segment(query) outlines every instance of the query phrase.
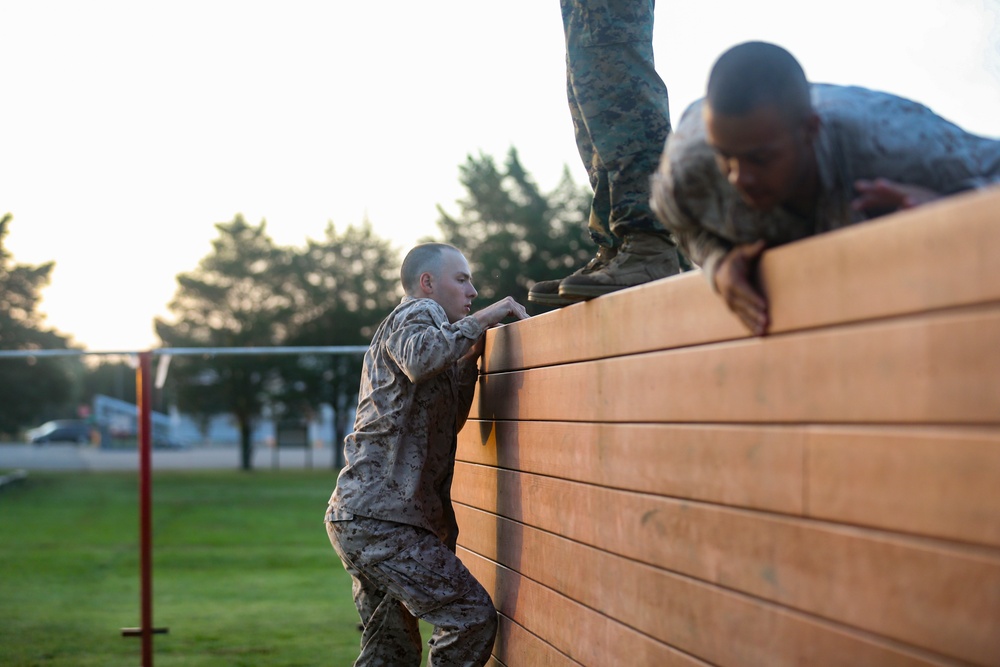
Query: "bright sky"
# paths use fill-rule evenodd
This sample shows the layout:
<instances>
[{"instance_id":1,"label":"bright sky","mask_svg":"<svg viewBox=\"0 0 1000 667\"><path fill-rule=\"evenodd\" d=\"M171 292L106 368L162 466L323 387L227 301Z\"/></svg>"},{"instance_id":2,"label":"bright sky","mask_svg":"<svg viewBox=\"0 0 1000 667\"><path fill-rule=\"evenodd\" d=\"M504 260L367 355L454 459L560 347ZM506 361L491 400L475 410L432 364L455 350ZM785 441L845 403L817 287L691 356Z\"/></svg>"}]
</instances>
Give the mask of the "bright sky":
<instances>
[{"instance_id":1,"label":"bright sky","mask_svg":"<svg viewBox=\"0 0 1000 667\"><path fill-rule=\"evenodd\" d=\"M557 0L461 0L358 2L323 0L28 1L0 0L0 211L14 214L6 244L18 263L57 262L42 305L49 324L91 350L137 350L156 345L152 317L166 314L178 273L190 270L209 252L214 226L242 213L251 224L266 218L269 232L278 243L303 245L307 238L320 238L329 220L341 228L370 219L376 231L405 250L423 235L436 234L437 203L452 211L459 196L458 165L478 150L502 158L510 146L518 148L525 166L546 190L555 185L565 164L584 183L565 99L563 37ZM1000 0L842 0L820 3L798 0L659 0L654 44L659 72L669 87L673 119L702 94L709 66L724 49L751 38L777 42L796 54L812 81L863 85L911 97L976 133L1000 138Z\"/></svg>"}]
</instances>

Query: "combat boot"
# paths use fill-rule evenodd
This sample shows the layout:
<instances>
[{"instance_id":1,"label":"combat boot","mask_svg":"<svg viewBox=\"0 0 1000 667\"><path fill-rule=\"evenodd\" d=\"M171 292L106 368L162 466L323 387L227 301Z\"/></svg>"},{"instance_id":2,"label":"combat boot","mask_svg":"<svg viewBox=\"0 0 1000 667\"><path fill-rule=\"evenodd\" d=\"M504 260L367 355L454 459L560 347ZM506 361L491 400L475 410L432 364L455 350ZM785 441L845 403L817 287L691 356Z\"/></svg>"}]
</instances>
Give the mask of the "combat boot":
<instances>
[{"instance_id":1,"label":"combat boot","mask_svg":"<svg viewBox=\"0 0 1000 667\"><path fill-rule=\"evenodd\" d=\"M587 299L680 273L678 250L665 233L659 232L635 231L625 236L616 256L603 267L597 270L572 275L563 280L559 287L559 297L577 300Z\"/></svg>"},{"instance_id":2,"label":"combat boot","mask_svg":"<svg viewBox=\"0 0 1000 667\"><path fill-rule=\"evenodd\" d=\"M566 279L557 279L536 282L529 291L528 298L529 302L552 306L564 306L581 300L585 297L565 297L560 294L560 284ZM596 256L583 267L579 269L568 277L587 275L602 269L615 257L618 252L616 248L600 246Z\"/></svg>"}]
</instances>

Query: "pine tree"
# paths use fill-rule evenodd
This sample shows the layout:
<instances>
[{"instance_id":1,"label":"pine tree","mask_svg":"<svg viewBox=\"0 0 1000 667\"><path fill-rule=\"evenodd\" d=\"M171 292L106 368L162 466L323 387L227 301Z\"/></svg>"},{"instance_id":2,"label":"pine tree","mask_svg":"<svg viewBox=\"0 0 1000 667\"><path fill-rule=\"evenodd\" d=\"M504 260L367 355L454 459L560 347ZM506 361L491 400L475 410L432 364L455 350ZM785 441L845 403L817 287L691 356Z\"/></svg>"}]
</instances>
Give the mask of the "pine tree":
<instances>
[{"instance_id":1,"label":"pine tree","mask_svg":"<svg viewBox=\"0 0 1000 667\"><path fill-rule=\"evenodd\" d=\"M0 360L0 433L13 435L23 428L51 418L70 416L65 414L75 394L75 381L80 361L66 359L14 358ZM0 217L0 349L13 350L68 349L70 339L45 326L44 316L38 309L42 289L49 283L55 263L51 261L37 266L15 264L11 254L3 245L13 215L8 213Z\"/></svg>"}]
</instances>

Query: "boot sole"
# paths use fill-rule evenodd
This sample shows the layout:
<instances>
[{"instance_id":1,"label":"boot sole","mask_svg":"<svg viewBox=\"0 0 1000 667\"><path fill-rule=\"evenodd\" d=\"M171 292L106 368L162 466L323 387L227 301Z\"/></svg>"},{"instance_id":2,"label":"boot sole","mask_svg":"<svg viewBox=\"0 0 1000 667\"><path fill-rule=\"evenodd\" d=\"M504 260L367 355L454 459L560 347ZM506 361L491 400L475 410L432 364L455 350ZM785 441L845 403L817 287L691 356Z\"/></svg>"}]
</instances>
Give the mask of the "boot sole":
<instances>
[{"instance_id":1,"label":"boot sole","mask_svg":"<svg viewBox=\"0 0 1000 667\"><path fill-rule=\"evenodd\" d=\"M582 300L579 298L565 297L560 294L556 294L536 295L529 292L528 297L528 301L536 304L550 306L563 306L572 304Z\"/></svg>"},{"instance_id":2,"label":"boot sole","mask_svg":"<svg viewBox=\"0 0 1000 667\"><path fill-rule=\"evenodd\" d=\"M594 286L572 285L570 286L561 286L559 296L567 299L584 300L594 298L621 290L632 286L631 285L611 286Z\"/></svg>"}]
</instances>

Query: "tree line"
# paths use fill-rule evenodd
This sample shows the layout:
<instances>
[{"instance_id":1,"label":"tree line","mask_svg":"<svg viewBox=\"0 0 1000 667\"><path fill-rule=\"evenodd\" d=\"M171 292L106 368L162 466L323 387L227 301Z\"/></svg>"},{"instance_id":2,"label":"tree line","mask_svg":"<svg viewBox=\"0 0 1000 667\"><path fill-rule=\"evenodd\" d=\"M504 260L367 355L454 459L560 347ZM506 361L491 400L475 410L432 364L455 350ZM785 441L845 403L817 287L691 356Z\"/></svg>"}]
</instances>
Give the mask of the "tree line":
<instances>
[{"instance_id":1,"label":"tree line","mask_svg":"<svg viewBox=\"0 0 1000 667\"><path fill-rule=\"evenodd\" d=\"M179 274L168 318L157 318L154 325L163 347L222 347L366 345L378 324L402 298L398 275L402 251L376 233L368 222L339 229L330 223L319 240L308 239L304 247L278 246L268 234L265 220L253 225L237 213L231 221L217 224L211 251L190 270ZM532 282L562 277L586 261L594 252L586 233L590 191L574 183L567 169L554 190L544 193L521 163L513 147L501 162L486 154L468 155L458 172L465 193L454 216L438 206L440 237L421 239L448 242L463 250L469 260L481 304L509 294L524 304ZM347 417L354 407L360 378L361 356L300 355L296 356L175 357L170 363L169 380L155 403L176 405L181 411L203 419L219 413L230 413L240 428L242 468L250 468L253 423L264 413L276 420L311 418L323 403L333 406L338 443L348 431ZM76 359L34 359L0 360L0 434L12 435L47 418L70 416L65 411L101 392L134 401L132 378L123 383L121 363L87 367ZM64 349L71 343L66 336L44 327L37 307L42 288L49 282L54 262L33 267L16 264L2 242L12 215L0 218L0 349Z\"/></svg>"}]
</instances>

